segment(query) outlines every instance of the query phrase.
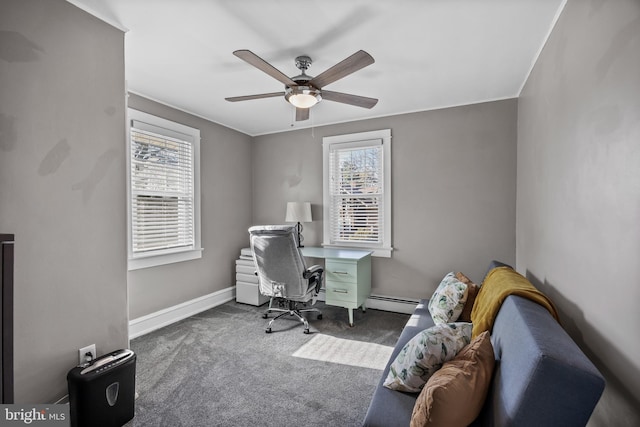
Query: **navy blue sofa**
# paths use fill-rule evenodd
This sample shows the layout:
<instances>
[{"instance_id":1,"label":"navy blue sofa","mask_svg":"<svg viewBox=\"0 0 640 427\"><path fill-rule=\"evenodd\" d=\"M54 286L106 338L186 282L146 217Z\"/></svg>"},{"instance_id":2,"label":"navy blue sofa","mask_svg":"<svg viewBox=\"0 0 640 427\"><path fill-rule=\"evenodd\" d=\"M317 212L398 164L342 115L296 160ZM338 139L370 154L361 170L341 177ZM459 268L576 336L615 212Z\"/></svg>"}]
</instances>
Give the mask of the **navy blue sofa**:
<instances>
[{"instance_id":1,"label":"navy blue sofa","mask_svg":"<svg viewBox=\"0 0 640 427\"><path fill-rule=\"evenodd\" d=\"M472 426L527 427L560 427L585 426L604 389L604 380L601 374L569 336L544 307L524 298L512 295L506 298L496 317L491 337L496 359L494 375L483 411ZM429 300L422 300L405 326L376 388L363 423L367 427L408 427L417 395L386 389L383 384L389 370L389 366L406 343L419 332L434 325L427 307ZM490 268L505 264L493 262Z\"/></svg>"}]
</instances>

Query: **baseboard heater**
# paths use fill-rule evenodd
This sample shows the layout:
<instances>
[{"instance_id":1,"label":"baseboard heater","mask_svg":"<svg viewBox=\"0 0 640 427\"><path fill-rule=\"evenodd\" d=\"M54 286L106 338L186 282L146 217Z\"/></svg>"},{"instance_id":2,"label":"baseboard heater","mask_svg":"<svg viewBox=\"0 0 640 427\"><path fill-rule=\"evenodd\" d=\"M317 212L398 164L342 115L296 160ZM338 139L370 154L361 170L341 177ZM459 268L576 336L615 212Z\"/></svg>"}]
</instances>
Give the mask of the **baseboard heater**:
<instances>
[{"instance_id":1,"label":"baseboard heater","mask_svg":"<svg viewBox=\"0 0 640 427\"><path fill-rule=\"evenodd\" d=\"M377 295L371 295L367 298L366 305L367 308L377 309L381 310L408 314L412 314L419 302L419 299L409 299ZM325 302L325 290L321 288L318 299Z\"/></svg>"},{"instance_id":2,"label":"baseboard heater","mask_svg":"<svg viewBox=\"0 0 640 427\"><path fill-rule=\"evenodd\" d=\"M407 304L412 305L414 306L418 304L420 300L416 299L405 299L393 297L384 296L376 295L370 295L367 300L386 301L387 301L395 303Z\"/></svg>"},{"instance_id":3,"label":"baseboard heater","mask_svg":"<svg viewBox=\"0 0 640 427\"><path fill-rule=\"evenodd\" d=\"M367 307L388 311L410 314L414 311L419 301L419 300L406 299L379 295L370 295L367 299Z\"/></svg>"}]
</instances>

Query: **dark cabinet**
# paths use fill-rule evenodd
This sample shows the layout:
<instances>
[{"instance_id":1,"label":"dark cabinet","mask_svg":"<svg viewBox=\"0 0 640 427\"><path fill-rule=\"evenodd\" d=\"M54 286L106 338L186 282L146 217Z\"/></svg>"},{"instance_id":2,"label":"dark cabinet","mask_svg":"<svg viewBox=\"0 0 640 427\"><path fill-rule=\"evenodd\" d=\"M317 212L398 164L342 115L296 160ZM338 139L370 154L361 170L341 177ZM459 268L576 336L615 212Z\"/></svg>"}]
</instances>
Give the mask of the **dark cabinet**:
<instances>
[{"instance_id":1,"label":"dark cabinet","mask_svg":"<svg viewBox=\"0 0 640 427\"><path fill-rule=\"evenodd\" d=\"M1 277L0 304L1 335L0 342L0 377L1 381L0 398L0 403L5 404L13 403L14 399L13 348L13 288L14 266L14 235L10 234L0 234L0 279Z\"/></svg>"}]
</instances>

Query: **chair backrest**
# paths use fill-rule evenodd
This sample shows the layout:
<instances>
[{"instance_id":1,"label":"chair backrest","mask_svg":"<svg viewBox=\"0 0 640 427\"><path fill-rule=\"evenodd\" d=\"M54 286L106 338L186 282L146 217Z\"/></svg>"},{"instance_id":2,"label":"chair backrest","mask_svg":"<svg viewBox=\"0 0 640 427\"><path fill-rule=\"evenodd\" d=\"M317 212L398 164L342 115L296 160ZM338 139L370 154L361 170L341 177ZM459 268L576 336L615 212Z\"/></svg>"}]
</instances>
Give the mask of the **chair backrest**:
<instances>
[{"instance_id":1,"label":"chair backrest","mask_svg":"<svg viewBox=\"0 0 640 427\"><path fill-rule=\"evenodd\" d=\"M291 298L303 297L307 293L308 285L308 280L303 277L306 267L303 257L297 245L295 235L295 226L285 225L264 225L249 228L250 242L259 279L259 290L264 295Z\"/></svg>"}]
</instances>

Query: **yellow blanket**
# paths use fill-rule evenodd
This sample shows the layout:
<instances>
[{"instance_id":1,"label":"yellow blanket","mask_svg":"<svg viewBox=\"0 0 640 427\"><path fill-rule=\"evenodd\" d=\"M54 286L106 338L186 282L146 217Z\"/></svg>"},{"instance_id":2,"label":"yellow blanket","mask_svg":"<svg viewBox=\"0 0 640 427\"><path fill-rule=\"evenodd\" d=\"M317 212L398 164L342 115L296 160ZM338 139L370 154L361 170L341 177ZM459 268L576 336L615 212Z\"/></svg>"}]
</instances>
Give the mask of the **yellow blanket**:
<instances>
[{"instance_id":1,"label":"yellow blanket","mask_svg":"<svg viewBox=\"0 0 640 427\"><path fill-rule=\"evenodd\" d=\"M508 267L498 267L491 270L487 275L476 297L471 314L471 320L473 324L472 339L487 330L491 332L495 318L504 300L510 295L517 295L531 300L547 308L557 321L559 321L558 313L552 301L536 288L524 277L514 270Z\"/></svg>"}]
</instances>

